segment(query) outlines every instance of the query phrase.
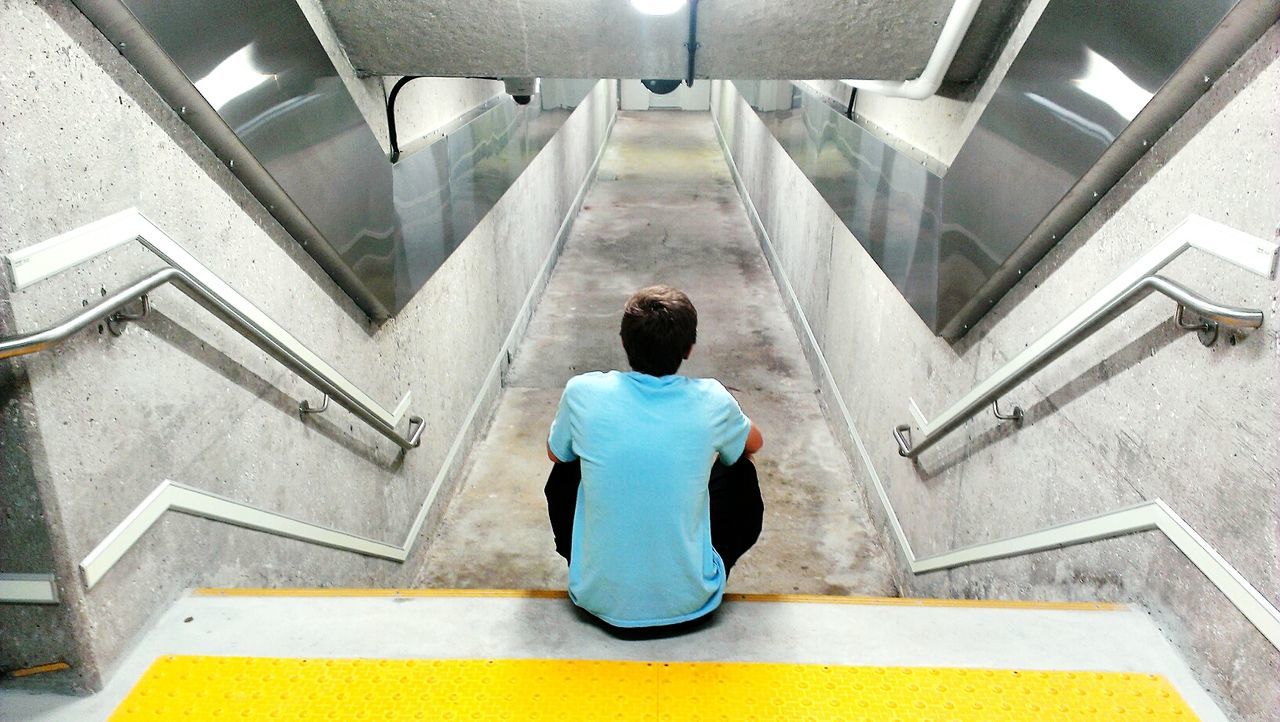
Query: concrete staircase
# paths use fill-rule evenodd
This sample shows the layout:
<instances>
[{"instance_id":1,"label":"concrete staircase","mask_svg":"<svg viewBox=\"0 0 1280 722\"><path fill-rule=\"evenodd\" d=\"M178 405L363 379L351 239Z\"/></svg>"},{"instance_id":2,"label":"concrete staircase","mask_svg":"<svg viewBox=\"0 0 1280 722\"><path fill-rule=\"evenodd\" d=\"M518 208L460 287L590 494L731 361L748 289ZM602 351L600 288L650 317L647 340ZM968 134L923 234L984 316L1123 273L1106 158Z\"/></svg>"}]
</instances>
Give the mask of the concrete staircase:
<instances>
[{"instance_id":1,"label":"concrete staircase","mask_svg":"<svg viewBox=\"0 0 1280 722\"><path fill-rule=\"evenodd\" d=\"M733 595L697 632L664 639L620 640L580 616L561 592L508 590L319 590L199 590L178 601L124 660L102 692L87 698L0 692L0 719L45 720L150 719L214 718L215 710L230 718L266 719L273 710L298 719L357 718L353 709L373 719L468 719L476 716L474 695L479 694L488 716L532 719L549 712L577 712L582 719L672 719L855 719L930 719L1031 719L1029 709L1040 719L1226 719L1146 615L1115 604L992 602L855 597ZM658 716L636 712L659 694ZM654 665L664 668L656 679L645 674ZM561 682L533 685L541 677Z\"/></svg>"}]
</instances>

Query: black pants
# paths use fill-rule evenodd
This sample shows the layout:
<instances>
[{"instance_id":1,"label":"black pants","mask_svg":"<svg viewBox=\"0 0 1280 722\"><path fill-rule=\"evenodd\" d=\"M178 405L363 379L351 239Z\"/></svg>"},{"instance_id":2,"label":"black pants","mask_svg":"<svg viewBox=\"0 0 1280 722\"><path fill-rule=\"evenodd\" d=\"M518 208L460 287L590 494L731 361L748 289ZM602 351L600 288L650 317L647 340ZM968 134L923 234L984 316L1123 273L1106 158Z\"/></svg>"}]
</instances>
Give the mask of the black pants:
<instances>
[{"instance_id":1,"label":"black pants","mask_svg":"<svg viewBox=\"0 0 1280 722\"><path fill-rule=\"evenodd\" d=\"M710 519L712 543L724 562L727 572L736 562L757 540L762 529L763 505L756 469L745 455L731 467L715 462L711 472L708 485L710 496ZM568 561L570 557L572 533L578 488L581 480L580 461L555 464L545 487L549 516L555 540L556 551Z\"/></svg>"}]
</instances>

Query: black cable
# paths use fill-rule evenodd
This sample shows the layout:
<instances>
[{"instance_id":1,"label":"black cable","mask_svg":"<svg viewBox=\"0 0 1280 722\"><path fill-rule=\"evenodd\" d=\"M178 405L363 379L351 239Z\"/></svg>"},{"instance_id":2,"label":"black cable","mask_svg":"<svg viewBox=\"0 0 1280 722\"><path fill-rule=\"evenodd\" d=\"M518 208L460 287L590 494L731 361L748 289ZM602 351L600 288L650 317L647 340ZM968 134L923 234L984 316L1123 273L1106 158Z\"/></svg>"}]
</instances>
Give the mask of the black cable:
<instances>
[{"instance_id":1,"label":"black cable","mask_svg":"<svg viewBox=\"0 0 1280 722\"><path fill-rule=\"evenodd\" d=\"M393 163L397 162L400 155L398 144L395 115L394 110L396 97L404 85L411 81L424 76L402 76L393 86L387 98L387 120L390 148L391 146L390 161Z\"/></svg>"},{"instance_id":2,"label":"black cable","mask_svg":"<svg viewBox=\"0 0 1280 722\"><path fill-rule=\"evenodd\" d=\"M686 44L688 51L688 66L686 80L686 85L692 87L694 80L695 64L696 52L699 46L697 39L697 14L698 0L690 0L690 20L688 40Z\"/></svg>"}]
</instances>

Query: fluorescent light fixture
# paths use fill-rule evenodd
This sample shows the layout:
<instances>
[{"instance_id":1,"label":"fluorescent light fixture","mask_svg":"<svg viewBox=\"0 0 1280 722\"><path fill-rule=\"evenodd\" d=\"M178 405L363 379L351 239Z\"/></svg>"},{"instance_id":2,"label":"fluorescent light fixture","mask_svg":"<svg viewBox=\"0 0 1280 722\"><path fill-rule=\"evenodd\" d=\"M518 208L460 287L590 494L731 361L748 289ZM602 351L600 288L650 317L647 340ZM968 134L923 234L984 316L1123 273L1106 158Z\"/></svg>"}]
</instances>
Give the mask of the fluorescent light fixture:
<instances>
[{"instance_id":1,"label":"fluorescent light fixture","mask_svg":"<svg viewBox=\"0 0 1280 722\"><path fill-rule=\"evenodd\" d=\"M1091 49L1087 49L1086 64L1084 77L1071 80L1073 85L1111 107L1127 121L1133 119L1151 99L1152 94L1132 80L1112 62Z\"/></svg>"},{"instance_id":2,"label":"fluorescent light fixture","mask_svg":"<svg viewBox=\"0 0 1280 722\"><path fill-rule=\"evenodd\" d=\"M253 47L251 43L233 53L202 78L195 83L198 90L215 109L220 109L236 98L256 88L268 80L273 79L276 75L262 73L254 66L251 58Z\"/></svg>"},{"instance_id":3,"label":"fluorescent light fixture","mask_svg":"<svg viewBox=\"0 0 1280 722\"><path fill-rule=\"evenodd\" d=\"M676 12L683 8L686 4L686 0L631 0L631 5L637 10L642 13L650 15L668 15Z\"/></svg>"}]
</instances>

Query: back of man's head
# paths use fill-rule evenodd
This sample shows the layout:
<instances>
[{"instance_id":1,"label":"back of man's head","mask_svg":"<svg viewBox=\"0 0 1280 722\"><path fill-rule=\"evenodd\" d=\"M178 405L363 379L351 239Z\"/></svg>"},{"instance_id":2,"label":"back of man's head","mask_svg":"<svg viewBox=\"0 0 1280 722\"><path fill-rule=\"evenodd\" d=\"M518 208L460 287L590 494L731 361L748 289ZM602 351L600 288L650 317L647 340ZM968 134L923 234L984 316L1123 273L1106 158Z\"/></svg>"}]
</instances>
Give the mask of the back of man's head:
<instances>
[{"instance_id":1,"label":"back of man's head","mask_svg":"<svg viewBox=\"0 0 1280 722\"><path fill-rule=\"evenodd\" d=\"M682 291L665 285L658 285L642 289L631 296L626 303L621 324L622 343L630 365L635 371L654 376L665 376L675 373L696 342L697 312L690 300Z\"/></svg>"}]
</instances>

